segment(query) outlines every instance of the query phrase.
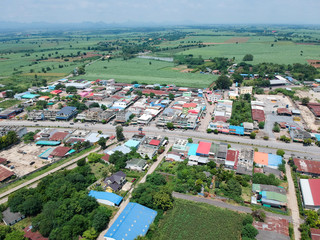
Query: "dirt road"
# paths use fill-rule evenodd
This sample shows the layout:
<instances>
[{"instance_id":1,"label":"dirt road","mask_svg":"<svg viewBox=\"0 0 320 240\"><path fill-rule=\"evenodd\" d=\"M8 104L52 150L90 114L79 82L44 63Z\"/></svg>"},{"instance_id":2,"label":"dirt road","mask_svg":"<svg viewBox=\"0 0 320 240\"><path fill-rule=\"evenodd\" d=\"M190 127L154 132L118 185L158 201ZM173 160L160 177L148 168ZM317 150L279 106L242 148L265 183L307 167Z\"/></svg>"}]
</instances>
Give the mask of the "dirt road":
<instances>
[{"instance_id":1,"label":"dirt road","mask_svg":"<svg viewBox=\"0 0 320 240\"><path fill-rule=\"evenodd\" d=\"M295 237L296 240L299 240L301 237L299 229L300 223L300 218L298 204L295 190L294 183L292 177L291 170L290 166L286 163L286 173L288 184L288 191L287 195L288 203L288 207L291 211L294 229L294 233Z\"/></svg>"}]
</instances>

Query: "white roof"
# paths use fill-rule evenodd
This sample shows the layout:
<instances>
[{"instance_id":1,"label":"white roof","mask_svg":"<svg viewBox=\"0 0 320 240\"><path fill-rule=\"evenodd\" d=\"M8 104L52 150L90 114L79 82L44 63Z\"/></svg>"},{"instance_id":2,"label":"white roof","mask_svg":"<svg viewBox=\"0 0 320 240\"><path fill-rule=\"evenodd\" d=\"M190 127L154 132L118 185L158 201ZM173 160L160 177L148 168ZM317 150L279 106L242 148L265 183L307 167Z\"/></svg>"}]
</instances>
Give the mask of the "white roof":
<instances>
[{"instance_id":1,"label":"white roof","mask_svg":"<svg viewBox=\"0 0 320 240\"><path fill-rule=\"evenodd\" d=\"M152 118L152 115L147 114L143 114L142 116L137 119L139 120L146 121Z\"/></svg>"},{"instance_id":2,"label":"white roof","mask_svg":"<svg viewBox=\"0 0 320 240\"><path fill-rule=\"evenodd\" d=\"M302 192L303 200L305 205L308 206L313 206L314 204L314 203L311 190L309 183L309 180L307 179L300 179L300 184Z\"/></svg>"},{"instance_id":3,"label":"white roof","mask_svg":"<svg viewBox=\"0 0 320 240\"><path fill-rule=\"evenodd\" d=\"M90 142L91 143L96 143L101 137L106 138L110 137L109 135L105 135L97 133L92 133L88 135L85 139L85 140Z\"/></svg>"}]
</instances>

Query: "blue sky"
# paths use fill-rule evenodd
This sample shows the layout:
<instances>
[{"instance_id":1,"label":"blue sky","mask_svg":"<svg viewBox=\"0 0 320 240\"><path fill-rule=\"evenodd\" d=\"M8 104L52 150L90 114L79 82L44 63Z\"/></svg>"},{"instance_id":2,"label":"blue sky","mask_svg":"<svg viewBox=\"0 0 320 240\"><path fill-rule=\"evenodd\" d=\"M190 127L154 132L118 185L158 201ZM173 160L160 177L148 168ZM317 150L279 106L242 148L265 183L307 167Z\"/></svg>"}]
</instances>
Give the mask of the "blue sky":
<instances>
[{"instance_id":1,"label":"blue sky","mask_svg":"<svg viewBox=\"0 0 320 240\"><path fill-rule=\"evenodd\" d=\"M135 22L140 23L181 23L185 24L190 23L195 24L199 23L216 24L268 23L291 24L320 24L320 0L212 0L0 0L1 10L0 21L27 22L74 23L89 21L94 22L117 23Z\"/></svg>"}]
</instances>

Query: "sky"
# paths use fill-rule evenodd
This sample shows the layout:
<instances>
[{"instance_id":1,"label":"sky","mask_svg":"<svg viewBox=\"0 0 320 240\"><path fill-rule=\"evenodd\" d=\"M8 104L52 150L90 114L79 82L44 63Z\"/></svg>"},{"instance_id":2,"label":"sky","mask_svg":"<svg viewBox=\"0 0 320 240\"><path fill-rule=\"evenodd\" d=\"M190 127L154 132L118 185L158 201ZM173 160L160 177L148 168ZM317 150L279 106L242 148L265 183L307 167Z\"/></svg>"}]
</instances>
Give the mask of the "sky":
<instances>
[{"instance_id":1,"label":"sky","mask_svg":"<svg viewBox=\"0 0 320 240\"><path fill-rule=\"evenodd\" d=\"M0 0L1 11L0 18L0 22L15 22L28 23L37 22L60 23L101 22L110 24L115 23L152 23L159 24L163 23L180 24L320 24L320 0Z\"/></svg>"}]
</instances>

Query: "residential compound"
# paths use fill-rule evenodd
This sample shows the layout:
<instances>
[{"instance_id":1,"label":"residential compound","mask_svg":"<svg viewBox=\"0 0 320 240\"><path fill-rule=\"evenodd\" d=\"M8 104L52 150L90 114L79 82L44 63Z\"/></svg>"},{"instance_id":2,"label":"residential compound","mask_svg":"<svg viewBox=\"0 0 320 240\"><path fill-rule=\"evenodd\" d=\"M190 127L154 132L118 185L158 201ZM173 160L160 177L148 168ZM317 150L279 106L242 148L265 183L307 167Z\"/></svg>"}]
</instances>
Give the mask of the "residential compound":
<instances>
[{"instance_id":1,"label":"residential compound","mask_svg":"<svg viewBox=\"0 0 320 240\"><path fill-rule=\"evenodd\" d=\"M156 125L162 127L167 126L167 123L172 123L174 127L179 128L195 129L200 121L202 115L206 108L205 100L201 97L193 97L185 92L184 96L176 98L172 104L167 108L166 108L158 119Z\"/></svg>"},{"instance_id":2,"label":"residential compound","mask_svg":"<svg viewBox=\"0 0 320 240\"><path fill-rule=\"evenodd\" d=\"M252 175L253 167L254 153L253 149L236 149L228 148L228 145L224 143L216 143L200 141L199 143L190 143L186 140L181 139L177 139L174 143L171 151L167 153L166 157L166 161L174 161L181 162L187 160L189 166L206 164L210 161L216 162L218 166L222 165L228 168L233 170L239 174L243 174Z\"/></svg>"}]
</instances>

